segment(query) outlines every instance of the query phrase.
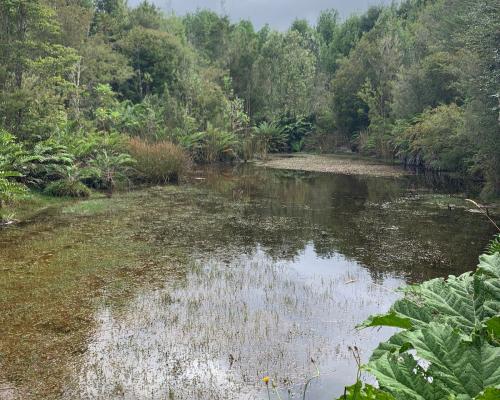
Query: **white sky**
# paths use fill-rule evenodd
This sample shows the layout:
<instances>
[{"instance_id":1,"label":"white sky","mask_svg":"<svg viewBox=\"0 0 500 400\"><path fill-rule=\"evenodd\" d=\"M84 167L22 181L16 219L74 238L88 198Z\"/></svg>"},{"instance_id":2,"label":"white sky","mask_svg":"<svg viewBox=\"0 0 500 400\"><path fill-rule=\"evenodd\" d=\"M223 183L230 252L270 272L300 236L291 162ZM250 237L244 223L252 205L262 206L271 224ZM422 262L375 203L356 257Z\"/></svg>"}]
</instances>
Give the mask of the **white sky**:
<instances>
[{"instance_id":1,"label":"white sky","mask_svg":"<svg viewBox=\"0 0 500 400\"><path fill-rule=\"evenodd\" d=\"M272 27L281 30L287 29L295 18L308 19L311 23L315 22L321 10L332 8L337 9L342 17L346 17L353 13L363 12L371 5L390 4L393 0L150 0L165 10L172 11L179 15L194 11L199 8L208 8L220 13L228 14L234 22L243 19L250 19L258 29L268 22ZM137 5L142 0L128 0L131 6Z\"/></svg>"}]
</instances>

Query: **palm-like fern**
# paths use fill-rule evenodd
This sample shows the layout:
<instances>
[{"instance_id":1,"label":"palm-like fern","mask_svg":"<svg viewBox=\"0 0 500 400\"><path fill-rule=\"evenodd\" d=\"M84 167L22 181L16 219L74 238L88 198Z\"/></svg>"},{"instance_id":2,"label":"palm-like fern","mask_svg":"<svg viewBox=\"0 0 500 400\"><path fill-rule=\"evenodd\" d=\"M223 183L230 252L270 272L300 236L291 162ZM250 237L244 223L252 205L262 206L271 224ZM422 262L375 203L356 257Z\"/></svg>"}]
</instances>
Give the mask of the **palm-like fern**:
<instances>
[{"instance_id":1,"label":"palm-like fern","mask_svg":"<svg viewBox=\"0 0 500 400\"><path fill-rule=\"evenodd\" d=\"M108 196L111 196L116 185L116 180L123 180L127 178L127 173L132 165L135 164L135 160L128 154L116 154L110 153L103 149L90 163L90 168L87 169L90 173L101 180L103 184L108 191Z\"/></svg>"},{"instance_id":2,"label":"palm-like fern","mask_svg":"<svg viewBox=\"0 0 500 400\"><path fill-rule=\"evenodd\" d=\"M13 199L17 195L25 193L25 187L18 183L12 180L12 178L20 177L22 175L16 172L10 171L0 170L0 210L2 207L4 202Z\"/></svg>"},{"instance_id":3,"label":"palm-like fern","mask_svg":"<svg viewBox=\"0 0 500 400\"><path fill-rule=\"evenodd\" d=\"M487 253L491 255L495 254L496 253L500 253L500 234L497 234L487 247Z\"/></svg>"},{"instance_id":4,"label":"palm-like fern","mask_svg":"<svg viewBox=\"0 0 500 400\"><path fill-rule=\"evenodd\" d=\"M287 136L283 129L275 123L262 122L260 125L256 126L253 130L254 136L257 140L262 145L263 149L264 155L269 152L273 153L283 151L287 148Z\"/></svg>"},{"instance_id":5,"label":"palm-like fern","mask_svg":"<svg viewBox=\"0 0 500 400\"><path fill-rule=\"evenodd\" d=\"M12 200L17 195L23 194L26 191L24 186L15 181L15 178L18 178L22 176L21 172L16 171L16 159L23 156L24 152L21 145L17 144L14 139L14 136L5 131L0 130L0 210L5 202Z\"/></svg>"}]
</instances>

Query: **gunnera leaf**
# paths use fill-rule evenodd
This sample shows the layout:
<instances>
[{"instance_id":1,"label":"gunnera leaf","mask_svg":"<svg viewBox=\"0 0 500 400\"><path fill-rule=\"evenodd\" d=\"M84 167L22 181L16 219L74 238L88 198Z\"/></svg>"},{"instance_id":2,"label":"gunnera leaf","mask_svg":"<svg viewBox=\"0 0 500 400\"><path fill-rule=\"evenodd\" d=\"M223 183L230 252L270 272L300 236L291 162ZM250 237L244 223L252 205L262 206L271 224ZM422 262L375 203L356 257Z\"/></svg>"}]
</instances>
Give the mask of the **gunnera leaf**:
<instances>
[{"instance_id":1,"label":"gunnera leaf","mask_svg":"<svg viewBox=\"0 0 500 400\"><path fill-rule=\"evenodd\" d=\"M432 323L425 328L414 331L404 331L393 336L388 343L382 345L377 350L365 369L376 377L381 389L390 393L397 399L408 399L429 400L451 398L455 397L462 400L473 399L488 387L498 384L500 380L500 348L492 345L482 336L465 337L460 331L446 324ZM393 351L398 348L405 351Z\"/></svg>"},{"instance_id":2,"label":"gunnera leaf","mask_svg":"<svg viewBox=\"0 0 500 400\"><path fill-rule=\"evenodd\" d=\"M475 274L467 273L457 277L451 276L447 279L435 279L402 289L405 297L397 301L387 314L370 317L361 327L380 326L394 326L406 329L416 329L424 327L431 321L445 323L460 330L465 334L470 334L474 331L483 328L486 320L500 314L500 252L493 255L484 255L480 257L480 263Z\"/></svg>"}]
</instances>

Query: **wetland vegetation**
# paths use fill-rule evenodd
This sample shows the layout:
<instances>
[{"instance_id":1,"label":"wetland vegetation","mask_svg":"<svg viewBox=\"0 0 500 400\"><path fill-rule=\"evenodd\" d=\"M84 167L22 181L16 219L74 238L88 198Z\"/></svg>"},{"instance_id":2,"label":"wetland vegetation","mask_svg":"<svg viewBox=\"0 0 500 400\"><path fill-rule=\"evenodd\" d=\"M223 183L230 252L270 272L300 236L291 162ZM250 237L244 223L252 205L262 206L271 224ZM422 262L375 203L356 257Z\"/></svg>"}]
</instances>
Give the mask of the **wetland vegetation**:
<instances>
[{"instance_id":1,"label":"wetland vegetation","mask_svg":"<svg viewBox=\"0 0 500 400\"><path fill-rule=\"evenodd\" d=\"M261 378L270 374L284 396L300 395L305 381L315 373L313 358L322 375L307 389L311 398L330 398L355 381L357 368L348 346L358 346L364 362L379 342L388 338L392 330L358 331L354 327L373 314L385 312L398 297L395 288L407 284L469 271L494 230L458 196L431 189L416 176L376 177L288 171L243 165L196 171L190 182L179 186L158 186L86 200L53 205L26 222L0 231L2 276L0 280L2 381L18 398L165 398L167 392L173 398L266 398Z\"/></svg>"},{"instance_id":2,"label":"wetland vegetation","mask_svg":"<svg viewBox=\"0 0 500 400\"><path fill-rule=\"evenodd\" d=\"M500 0L403 0L342 19L334 9L322 11L314 25L299 18L284 32L266 26L257 30L249 20L236 22L207 9L180 16L164 12L149 0L130 8L125 0L0 0L0 400L27 399L359 399L385 400L498 399L500 390L499 319L500 270L497 201L500 193L499 56Z\"/></svg>"}]
</instances>

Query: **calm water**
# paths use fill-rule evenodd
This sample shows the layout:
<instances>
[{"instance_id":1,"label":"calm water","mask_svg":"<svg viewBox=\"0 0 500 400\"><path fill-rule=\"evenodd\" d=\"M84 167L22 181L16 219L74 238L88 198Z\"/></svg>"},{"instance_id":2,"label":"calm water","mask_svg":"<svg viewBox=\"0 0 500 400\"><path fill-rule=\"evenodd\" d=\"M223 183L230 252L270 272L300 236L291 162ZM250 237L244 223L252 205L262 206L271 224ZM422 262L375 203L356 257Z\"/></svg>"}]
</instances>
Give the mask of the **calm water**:
<instances>
[{"instance_id":1,"label":"calm water","mask_svg":"<svg viewBox=\"0 0 500 400\"><path fill-rule=\"evenodd\" d=\"M406 284L472 270L492 231L479 214L468 211L458 197L434 191L414 177L396 178L375 178L283 171L241 166L233 169L197 173L190 185L147 189L118 196L112 200L100 199L53 210L20 227L0 231L0 304L2 308L0 339L0 381L17 386L9 396L74 399L267 399L262 377L268 374L276 383L282 398L302 398L303 384L319 370L320 376L311 382L308 399L330 399L343 393L343 386L353 384L357 369L348 346L357 346L365 362L378 343L390 336L391 330L355 330L355 326L371 314L386 311L397 296L395 289Z\"/></svg>"}]
</instances>

